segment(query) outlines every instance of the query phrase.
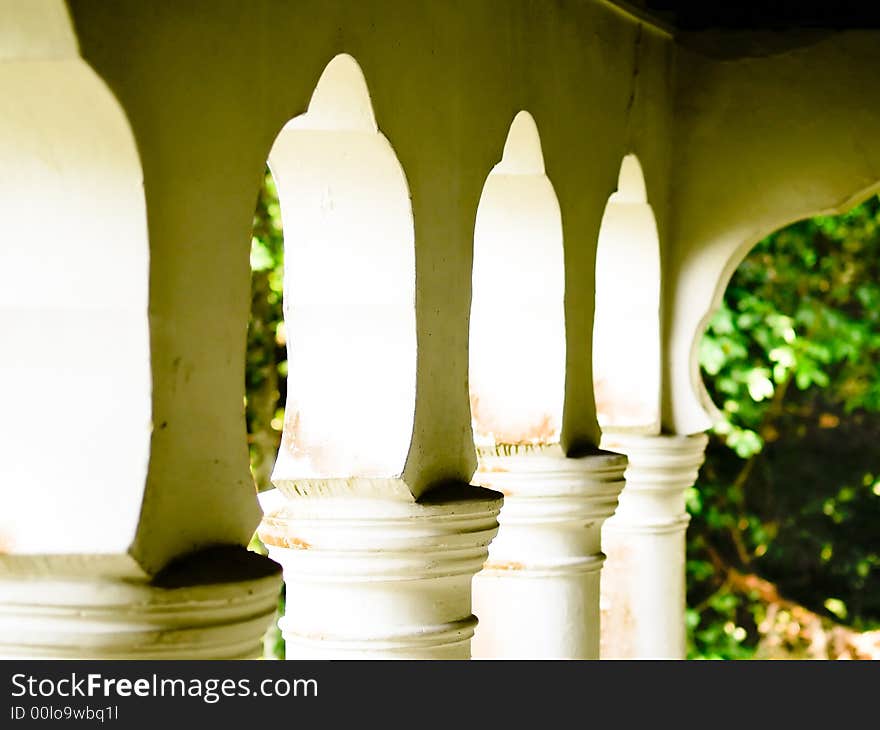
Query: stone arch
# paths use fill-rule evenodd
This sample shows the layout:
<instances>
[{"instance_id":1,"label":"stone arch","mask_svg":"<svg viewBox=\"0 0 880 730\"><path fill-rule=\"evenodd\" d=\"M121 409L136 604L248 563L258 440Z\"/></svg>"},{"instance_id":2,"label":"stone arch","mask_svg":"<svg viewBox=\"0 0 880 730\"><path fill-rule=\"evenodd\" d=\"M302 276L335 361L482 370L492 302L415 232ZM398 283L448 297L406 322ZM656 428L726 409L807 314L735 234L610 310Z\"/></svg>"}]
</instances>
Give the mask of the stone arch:
<instances>
[{"instance_id":1,"label":"stone arch","mask_svg":"<svg viewBox=\"0 0 880 730\"><path fill-rule=\"evenodd\" d=\"M609 198L603 216L598 240L596 266L595 313L593 336L593 377L598 419L603 430L630 430L656 434L660 427L660 385L661 381L660 326L661 259L657 227L653 211L648 201L644 177L639 160L633 153L622 160L617 189Z\"/></svg>"},{"instance_id":2,"label":"stone arch","mask_svg":"<svg viewBox=\"0 0 880 730\"><path fill-rule=\"evenodd\" d=\"M700 372L699 357L700 341L712 317L721 304L726 289L735 271L755 246L772 233L800 220L820 215L842 215L880 191L880 182L875 182L844 194L842 198L822 206L807 206L760 217L757 223L751 222L746 229L734 227L708 245L694 248L677 264L674 281L670 282L672 297L668 325L669 331L664 346L667 350L666 358L672 365L669 382L665 384L665 418L669 421L668 428L682 434L694 434L708 429L721 417L708 392Z\"/></svg>"},{"instance_id":3,"label":"stone arch","mask_svg":"<svg viewBox=\"0 0 880 730\"><path fill-rule=\"evenodd\" d=\"M501 160L488 175L477 212L474 237L473 294L470 317L469 386L474 436L478 450L559 443L565 389L566 357L564 299L565 278L561 212L553 186L546 175L537 124L529 113L521 110L512 121Z\"/></svg>"},{"instance_id":4,"label":"stone arch","mask_svg":"<svg viewBox=\"0 0 880 730\"><path fill-rule=\"evenodd\" d=\"M281 446L272 481L287 493L350 489L410 495L402 477L413 431L416 379L415 265L413 221L406 176L390 144L377 127L366 82L358 63L348 54L338 55L325 67L306 112L287 123L277 137L268 158L279 194L285 241L284 311L289 355L288 398Z\"/></svg>"}]
</instances>

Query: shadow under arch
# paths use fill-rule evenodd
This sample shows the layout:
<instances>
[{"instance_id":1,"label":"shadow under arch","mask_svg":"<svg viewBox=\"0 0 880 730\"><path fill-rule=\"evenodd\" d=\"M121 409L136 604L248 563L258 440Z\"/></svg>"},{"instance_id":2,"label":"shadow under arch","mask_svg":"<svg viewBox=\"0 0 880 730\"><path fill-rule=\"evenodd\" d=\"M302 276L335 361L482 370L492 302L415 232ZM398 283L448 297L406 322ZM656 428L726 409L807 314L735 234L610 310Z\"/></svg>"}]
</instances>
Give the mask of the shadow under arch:
<instances>
[{"instance_id":1,"label":"shadow under arch","mask_svg":"<svg viewBox=\"0 0 880 730\"><path fill-rule=\"evenodd\" d=\"M285 250L284 313L288 352L288 393L282 441L271 481L288 494L350 492L412 497L402 477L412 437L416 391L415 262L413 219L405 174L387 138L378 130L363 72L352 56L342 53L330 61L319 80L306 112L287 123L278 135L269 155L269 166L279 193Z\"/></svg>"},{"instance_id":2,"label":"shadow under arch","mask_svg":"<svg viewBox=\"0 0 880 730\"><path fill-rule=\"evenodd\" d=\"M656 220L648 200L642 168L636 155L628 154L621 163L617 190L609 197L601 223L596 258L595 313L593 336L593 375L598 421L603 430L658 433L660 428L660 395L661 373L660 332L661 261Z\"/></svg>"}]
</instances>

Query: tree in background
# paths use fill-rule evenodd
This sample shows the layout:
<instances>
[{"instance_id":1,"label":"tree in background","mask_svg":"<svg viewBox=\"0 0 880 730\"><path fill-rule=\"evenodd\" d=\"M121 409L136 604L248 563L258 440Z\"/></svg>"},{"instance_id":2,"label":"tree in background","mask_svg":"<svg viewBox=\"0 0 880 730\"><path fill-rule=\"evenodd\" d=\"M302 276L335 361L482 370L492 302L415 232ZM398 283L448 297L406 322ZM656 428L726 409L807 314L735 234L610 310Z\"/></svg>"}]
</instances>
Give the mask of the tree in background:
<instances>
[{"instance_id":1,"label":"tree in background","mask_svg":"<svg viewBox=\"0 0 880 730\"><path fill-rule=\"evenodd\" d=\"M283 241L280 208L276 189L271 175L267 168L258 199L254 217L250 259L252 273L251 292L251 309L248 328L246 374L246 415L251 466L257 486L260 491L270 488L270 477L280 442L286 393L287 356L282 306L283 274Z\"/></svg>"},{"instance_id":2,"label":"tree in background","mask_svg":"<svg viewBox=\"0 0 880 730\"><path fill-rule=\"evenodd\" d=\"M286 397L287 354L282 305L283 277L283 241L280 208L276 189L270 172L266 168L254 215L250 257L251 271L251 308L248 328L245 381L246 391L245 407L251 470L258 490L262 491L271 488L270 478L280 443ZM284 659L284 642L275 620L265 639L265 657ZM255 534L250 547L264 555L268 552ZM282 590L276 618L284 614L285 594Z\"/></svg>"},{"instance_id":3,"label":"tree in background","mask_svg":"<svg viewBox=\"0 0 880 730\"><path fill-rule=\"evenodd\" d=\"M713 429L704 467L689 499L688 570L690 652L693 657L809 656L850 658L880 656L880 633L859 633L880 626L880 545L875 537L880 518L880 296L880 201L874 197L844 215L806 220L782 229L759 243L735 273L701 343L700 359L706 385L724 417Z\"/></svg>"},{"instance_id":4,"label":"tree in background","mask_svg":"<svg viewBox=\"0 0 880 730\"><path fill-rule=\"evenodd\" d=\"M880 202L874 197L843 216L816 218L791 225L760 242L737 270L701 344L700 357L706 386L724 416L712 432L704 468L688 499L692 520L688 535L688 619L690 657L747 658L755 656L880 657L880 617L880 546L875 536L880 517ZM267 489L283 425L287 366L282 308L283 244L277 192L268 170L256 207L251 253L252 299L246 367L246 410L252 471L259 489ZM283 642L276 628L267 638L267 656L283 656ZM255 538L253 548L265 551Z\"/></svg>"}]
</instances>

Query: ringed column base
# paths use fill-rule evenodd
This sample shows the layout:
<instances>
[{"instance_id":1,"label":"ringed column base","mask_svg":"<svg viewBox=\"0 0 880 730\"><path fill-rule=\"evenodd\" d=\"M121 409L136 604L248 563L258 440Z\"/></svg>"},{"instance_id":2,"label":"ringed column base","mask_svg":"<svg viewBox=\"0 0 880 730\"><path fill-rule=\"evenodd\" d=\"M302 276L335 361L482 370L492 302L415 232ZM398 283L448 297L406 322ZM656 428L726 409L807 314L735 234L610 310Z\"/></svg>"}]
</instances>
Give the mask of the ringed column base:
<instances>
[{"instance_id":1,"label":"ringed column base","mask_svg":"<svg viewBox=\"0 0 880 730\"><path fill-rule=\"evenodd\" d=\"M703 434L688 436L659 435L647 436L608 433L602 444L627 454L629 459L625 485L616 514L603 527L603 542L608 557L602 579L602 658L683 659L686 655L685 609L686 605L686 531L689 519L686 509L686 490L693 485L703 460L707 437Z\"/></svg>"},{"instance_id":2,"label":"ringed column base","mask_svg":"<svg viewBox=\"0 0 880 730\"><path fill-rule=\"evenodd\" d=\"M172 564L150 582L106 576L68 575L45 572L35 575L7 572L0 575L0 658L63 659L255 659L262 655L263 639L276 610L281 586L280 568L267 558L242 548L213 548Z\"/></svg>"},{"instance_id":3,"label":"ringed column base","mask_svg":"<svg viewBox=\"0 0 880 730\"><path fill-rule=\"evenodd\" d=\"M613 513L622 484L627 457L605 451L578 458L566 458L557 446L504 455L480 455L479 481L504 493L506 503L501 513L499 534L489 550L489 559L474 581L475 610L481 621L474 640L474 658L595 659L599 654L599 604L600 574L604 559L600 542L602 523Z\"/></svg>"},{"instance_id":4,"label":"ringed column base","mask_svg":"<svg viewBox=\"0 0 880 730\"><path fill-rule=\"evenodd\" d=\"M471 581L486 559L489 544L497 532L502 496L489 490L465 485L439 488L417 502L350 496L315 496L289 497L284 506L264 517L259 533L271 556L283 565L287 593L286 614L280 623L289 659L468 659L476 620L471 607Z\"/></svg>"}]
</instances>

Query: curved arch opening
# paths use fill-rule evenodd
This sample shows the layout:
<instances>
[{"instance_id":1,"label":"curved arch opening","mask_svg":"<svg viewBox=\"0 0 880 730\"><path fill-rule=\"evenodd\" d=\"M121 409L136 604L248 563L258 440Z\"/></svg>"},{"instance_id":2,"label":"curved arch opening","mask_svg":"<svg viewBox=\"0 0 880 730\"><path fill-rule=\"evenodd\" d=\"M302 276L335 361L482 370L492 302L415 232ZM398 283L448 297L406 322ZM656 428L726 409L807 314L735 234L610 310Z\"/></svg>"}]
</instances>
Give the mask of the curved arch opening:
<instances>
[{"instance_id":1,"label":"curved arch opening","mask_svg":"<svg viewBox=\"0 0 880 730\"><path fill-rule=\"evenodd\" d=\"M545 172L540 139L535 121L528 112L522 111L513 119L501 159L487 177L477 212L474 237L473 294L470 319L469 386L474 436L478 450L493 450L500 446L530 446L558 443L561 429L565 379L564 263L561 212L554 190Z\"/></svg>"},{"instance_id":2,"label":"curved arch opening","mask_svg":"<svg viewBox=\"0 0 880 730\"><path fill-rule=\"evenodd\" d=\"M0 63L0 187L0 336L4 344L0 365L0 442L10 448L0 461L0 552L27 554L125 554L134 539L146 481L151 431L151 380L148 311L149 253L142 170L132 133L119 104L96 74L81 60Z\"/></svg>"},{"instance_id":3,"label":"curved arch opening","mask_svg":"<svg viewBox=\"0 0 880 730\"><path fill-rule=\"evenodd\" d=\"M329 63L319 80L306 113L291 120L277 136L267 162L277 187L284 236L283 327L288 352L287 397L281 444L271 479L279 488L296 492L330 488L335 483L396 483L402 473L411 441L415 404L416 370L415 266L413 222L406 177L389 142L377 128L363 72L352 57L342 53Z\"/></svg>"},{"instance_id":4,"label":"curved arch opening","mask_svg":"<svg viewBox=\"0 0 880 730\"><path fill-rule=\"evenodd\" d=\"M595 314L593 334L593 377L598 420L602 430L622 430L651 433L660 432L660 303L661 269L659 242L655 218L647 197L646 187L640 163L635 155L629 154L622 160L616 192L609 197L601 222L596 259Z\"/></svg>"},{"instance_id":5,"label":"curved arch opening","mask_svg":"<svg viewBox=\"0 0 880 730\"><path fill-rule=\"evenodd\" d=\"M680 433L695 433L709 429L723 417L707 389L701 373L700 350L703 335L722 304L729 284L738 268L756 246L782 230L810 219L806 214L784 216L774 224L750 232L746 238L734 236L723 242L728 245L699 251L685 262L691 273L686 287L680 287L681 303L677 304L673 322L675 335L668 345L672 359L684 362L686 353L687 369L678 364L673 373L675 380L668 389L671 400L671 428ZM877 195L880 190L880 183L875 182L848 195L838 204L810 212L816 219L843 216Z\"/></svg>"},{"instance_id":6,"label":"curved arch opening","mask_svg":"<svg viewBox=\"0 0 880 730\"><path fill-rule=\"evenodd\" d=\"M776 658L877 658L880 654L880 559L875 548L874 526L880 517L880 464L874 446L880 436L880 318L880 270L880 201L874 196L844 214L805 219L775 231L742 256L698 346L703 380L721 415L711 435L707 456L697 488L691 492L688 555L692 655L753 656Z\"/></svg>"}]
</instances>

